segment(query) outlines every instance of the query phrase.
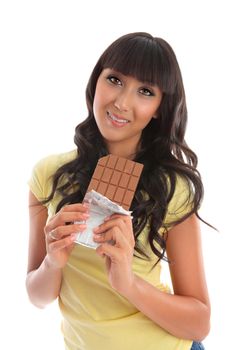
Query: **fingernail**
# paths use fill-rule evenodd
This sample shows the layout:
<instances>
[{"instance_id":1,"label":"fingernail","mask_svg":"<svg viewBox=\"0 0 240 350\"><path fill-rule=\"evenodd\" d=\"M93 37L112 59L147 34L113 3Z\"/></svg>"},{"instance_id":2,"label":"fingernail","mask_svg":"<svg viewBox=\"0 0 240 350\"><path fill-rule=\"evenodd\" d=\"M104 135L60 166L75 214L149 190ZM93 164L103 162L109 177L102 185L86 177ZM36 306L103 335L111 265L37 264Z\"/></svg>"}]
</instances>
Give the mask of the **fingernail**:
<instances>
[{"instance_id":1,"label":"fingernail","mask_svg":"<svg viewBox=\"0 0 240 350\"><path fill-rule=\"evenodd\" d=\"M83 205L84 207L89 208L90 207L90 203L86 202L84 202Z\"/></svg>"},{"instance_id":2,"label":"fingernail","mask_svg":"<svg viewBox=\"0 0 240 350\"><path fill-rule=\"evenodd\" d=\"M85 230L87 226L88 225L83 224L79 226L79 231L81 232Z\"/></svg>"},{"instance_id":3,"label":"fingernail","mask_svg":"<svg viewBox=\"0 0 240 350\"><path fill-rule=\"evenodd\" d=\"M110 216L108 216L104 218L104 221L108 221L110 218Z\"/></svg>"},{"instance_id":4,"label":"fingernail","mask_svg":"<svg viewBox=\"0 0 240 350\"><path fill-rule=\"evenodd\" d=\"M70 237L71 241L75 241L77 239L78 233L74 233L70 235Z\"/></svg>"},{"instance_id":5,"label":"fingernail","mask_svg":"<svg viewBox=\"0 0 240 350\"><path fill-rule=\"evenodd\" d=\"M84 213L82 214L83 218L87 219L91 216L87 213Z\"/></svg>"},{"instance_id":6,"label":"fingernail","mask_svg":"<svg viewBox=\"0 0 240 350\"><path fill-rule=\"evenodd\" d=\"M99 226L98 226L92 230L94 231L92 232L98 232L99 230Z\"/></svg>"}]
</instances>

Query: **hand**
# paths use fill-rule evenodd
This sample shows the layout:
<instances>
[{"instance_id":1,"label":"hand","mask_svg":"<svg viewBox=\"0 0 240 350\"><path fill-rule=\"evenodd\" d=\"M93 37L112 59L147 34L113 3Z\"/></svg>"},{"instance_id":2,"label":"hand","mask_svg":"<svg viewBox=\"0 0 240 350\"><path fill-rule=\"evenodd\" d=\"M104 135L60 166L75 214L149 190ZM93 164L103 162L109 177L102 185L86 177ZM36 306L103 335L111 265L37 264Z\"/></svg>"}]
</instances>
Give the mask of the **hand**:
<instances>
[{"instance_id":1,"label":"hand","mask_svg":"<svg viewBox=\"0 0 240 350\"><path fill-rule=\"evenodd\" d=\"M96 250L97 254L98 254L106 259L106 265L109 281L113 288L123 295L131 288L134 280L134 275L132 271L132 264L135 242L132 226L132 221L130 217L125 215L114 214L98 227L94 229L94 242L101 243Z\"/></svg>"},{"instance_id":2,"label":"hand","mask_svg":"<svg viewBox=\"0 0 240 350\"><path fill-rule=\"evenodd\" d=\"M79 221L85 221L89 216L88 211L88 207L82 204L71 204L64 207L55 215L51 218L47 224L44 229L45 233L47 256L48 261L52 267L59 268L63 268L66 264L68 260L70 254L74 246L74 242L76 238L78 233L84 231L86 224L74 224L74 222Z\"/></svg>"}]
</instances>

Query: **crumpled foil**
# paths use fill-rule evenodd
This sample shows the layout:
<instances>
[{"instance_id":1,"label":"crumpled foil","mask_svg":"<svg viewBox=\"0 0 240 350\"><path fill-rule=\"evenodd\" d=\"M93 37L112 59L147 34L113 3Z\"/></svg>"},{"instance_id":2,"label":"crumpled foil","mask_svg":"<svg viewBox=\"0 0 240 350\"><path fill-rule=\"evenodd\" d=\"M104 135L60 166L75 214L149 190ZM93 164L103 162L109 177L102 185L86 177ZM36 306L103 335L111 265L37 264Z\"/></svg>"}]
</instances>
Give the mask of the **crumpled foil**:
<instances>
[{"instance_id":1,"label":"crumpled foil","mask_svg":"<svg viewBox=\"0 0 240 350\"><path fill-rule=\"evenodd\" d=\"M87 203L89 206L89 213L90 217L85 221L78 221L74 223L86 223L87 227L84 231L79 233L75 241L77 243L90 248L96 249L100 244L93 241L93 229L103 223L105 218L114 214L121 214L131 216L131 212L126 210L117 204L108 199L108 198L93 190L87 192L84 198L83 203ZM109 242L111 244L113 243Z\"/></svg>"}]
</instances>

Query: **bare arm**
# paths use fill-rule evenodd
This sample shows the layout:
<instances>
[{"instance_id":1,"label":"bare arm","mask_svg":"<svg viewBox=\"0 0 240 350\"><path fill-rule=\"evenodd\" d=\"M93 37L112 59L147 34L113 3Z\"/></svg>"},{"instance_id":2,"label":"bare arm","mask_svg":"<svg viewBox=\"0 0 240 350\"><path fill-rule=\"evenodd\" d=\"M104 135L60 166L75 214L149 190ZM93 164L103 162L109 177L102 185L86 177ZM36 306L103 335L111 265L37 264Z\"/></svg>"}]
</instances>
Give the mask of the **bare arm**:
<instances>
[{"instance_id":1,"label":"bare arm","mask_svg":"<svg viewBox=\"0 0 240 350\"><path fill-rule=\"evenodd\" d=\"M139 310L161 327L177 337L193 340L202 340L208 334L210 326L210 305L204 273L201 246L200 232L198 220L194 214L182 223L174 227L169 233L167 244L167 252L170 262L170 269L174 291L174 295L162 292L141 278L133 274L130 267L132 250L133 249L131 233L127 233L127 225L119 224L107 231L103 238L97 240L101 242L112 238L118 243L113 247L105 243L96 250L100 255L107 256L107 263L110 282L114 288L131 302ZM98 234L107 227L107 222L102 228Z\"/></svg>"},{"instance_id":2,"label":"bare arm","mask_svg":"<svg viewBox=\"0 0 240 350\"><path fill-rule=\"evenodd\" d=\"M209 331L210 325L210 306L204 273L199 225L196 217L193 216L170 230L167 242L167 252L170 262L170 269L174 291L174 295L165 293L160 291L139 277L135 276L133 285L126 296L139 310L163 328L178 337L199 341L206 337Z\"/></svg>"},{"instance_id":3,"label":"bare arm","mask_svg":"<svg viewBox=\"0 0 240 350\"><path fill-rule=\"evenodd\" d=\"M73 241L76 239L76 232L82 231L85 227L84 225L67 225L64 223L83 219L83 215L86 215L87 209L80 204L71 205L67 206L47 222L48 215L46 207L41 204L30 191L29 198L29 214L30 228L29 243L28 270L26 280L26 286L29 297L32 303L36 306L42 308L57 298L60 292L62 277L62 269L66 264L71 251L74 245ZM49 234L53 230L56 240L51 239Z\"/></svg>"}]
</instances>

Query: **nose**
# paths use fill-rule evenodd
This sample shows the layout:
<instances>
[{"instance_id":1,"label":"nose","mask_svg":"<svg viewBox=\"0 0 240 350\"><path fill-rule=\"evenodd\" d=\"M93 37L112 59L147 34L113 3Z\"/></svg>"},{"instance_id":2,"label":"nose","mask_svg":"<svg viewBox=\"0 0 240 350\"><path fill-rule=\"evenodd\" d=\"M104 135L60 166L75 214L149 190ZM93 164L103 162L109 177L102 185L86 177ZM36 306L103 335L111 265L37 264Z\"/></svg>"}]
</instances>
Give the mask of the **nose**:
<instances>
[{"instance_id":1,"label":"nose","mask_svg":"<svg viewBox=\"0 0 240 350\"><path fill-rule=\"evenodd\" d=\"M131 106L131 96L129 92L125 91L120 91L122 92L119 92L115 99L114 104L114 105L118 110L122 112L126 112L130 110Z\"/></svg>"}]
</instances>

